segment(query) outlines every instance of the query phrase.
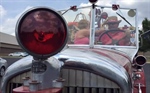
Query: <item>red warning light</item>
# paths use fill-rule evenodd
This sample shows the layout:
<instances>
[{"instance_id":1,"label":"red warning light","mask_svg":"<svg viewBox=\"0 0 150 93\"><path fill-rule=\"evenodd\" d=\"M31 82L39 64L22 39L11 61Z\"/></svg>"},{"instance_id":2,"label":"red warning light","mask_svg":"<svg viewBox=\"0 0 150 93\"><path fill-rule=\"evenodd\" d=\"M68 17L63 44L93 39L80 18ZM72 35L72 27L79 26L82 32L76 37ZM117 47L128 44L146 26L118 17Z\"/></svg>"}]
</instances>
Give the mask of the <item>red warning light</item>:
<instances>
[{"instance_id":1,"label":"red warning light","mask_svg":"<svg viewBox=\"0 0 150 93\"><path fill-rule=\"evenodd\" d=\"M114 10L118 10L119 6L120 5L112 4L112 9Z\"/></svg>"},{"instance_id":2,"label":"red warning light","mask_svg":"<svg viewBox=\"0 0 150 93\"><path fill-rule=\"evenodd\" d=\"M91 2L93 4L97 2L99 0L89 0L89 2Z\"/></svg>"},{"instance_id":3,"label":"red warning light","mask_svg":"<svg viewBox=\"0 0 150 93\"><path fill-rule=\"evenodd\" d=\"M44 33L44 31L39 31L41 32L34 31L34 37L35 37L37 41L41 42L45 42L53 37L54 34L50 33Z\"/></svg>"},{"instance_id":4,"label":"red warning light","mask_svg":"<svg viewBox=\"0 0 150 93\"><path fill-rule=\"evenodd\" d=\"M23 16L18 23L18 28L16 32L17 39L22 47L24 49L30 54L34 56L50 56L56 53L62 49L65 45L67 40L67 27L65 22L61 16L55 12L51 10L47 9L38 9L38 8L34 10L28 12L24 15Z\"/></svg>"},{"instance_id":5,"label":"red warning light","mask_svg":"<svg viewBox=\"0 0 150 93\"><path fill-rule=\"evenodd\" d=\"M77 6L71 6L70 9L74 11L77 11Z\"/></svg>"}]
</instances>

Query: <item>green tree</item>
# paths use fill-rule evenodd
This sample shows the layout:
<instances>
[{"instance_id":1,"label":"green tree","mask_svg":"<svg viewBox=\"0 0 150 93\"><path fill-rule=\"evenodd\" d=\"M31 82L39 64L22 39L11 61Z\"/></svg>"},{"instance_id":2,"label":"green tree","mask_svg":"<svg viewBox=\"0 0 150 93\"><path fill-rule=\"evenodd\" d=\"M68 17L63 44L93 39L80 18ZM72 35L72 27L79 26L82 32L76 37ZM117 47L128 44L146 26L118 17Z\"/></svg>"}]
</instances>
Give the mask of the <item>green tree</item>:
<instances>
[{"instance_id":1,"label":"green tree","mask_svg":"<svg viewBox=\"0 0 150 93\"><path fill-rule=\"evenodd\" d=\"M149 21L146 17L142 22L143 31L145 32L149 30L150 30L150 19Z\"/></svg>"},{"instance_id":2,"label":"green tree","mask_svg":"<svg viewBox=\"0 0 150 93\"><path fill-rule=\"evenodd\" d=\"M142 48L141 46L139 50L145 52L150 50L150 41L146 38L142 38ZM142 34L148 31L149 29L150 31L150 19L149 21L146 17L142 22L142 28L143 28L141 32L140 30L140 34ZM149 36L150 36L150 35L149 34Z\"/></svg>"}]
</instances>

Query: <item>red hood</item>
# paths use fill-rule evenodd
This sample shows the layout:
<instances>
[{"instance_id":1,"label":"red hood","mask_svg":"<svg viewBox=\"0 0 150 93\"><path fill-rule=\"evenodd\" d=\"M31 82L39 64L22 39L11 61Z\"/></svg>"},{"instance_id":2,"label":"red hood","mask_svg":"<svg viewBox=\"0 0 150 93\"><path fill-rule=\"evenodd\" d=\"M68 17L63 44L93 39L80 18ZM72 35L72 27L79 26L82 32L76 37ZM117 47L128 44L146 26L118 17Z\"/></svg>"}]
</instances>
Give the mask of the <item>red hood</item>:
<instances>
[{"instance_id":1,"label":"red hood","mask_svg":"<svg viewBox=\"0 0 150 93\"><path fill-rule=\"evenodd\" d=\"M131 72L131 62L129 57L125 54L118 51L117 53L115 49L115 51L111 50L101 49L89 49L92 51L101 55L103 55L113 60L118 63L122 66L128 71L126 72Z\"/></svg>"},{"instance_id":2,"label":"red hood","mask_svg":"<svg viewBox=\"0 0 150 93\"><path fill-rule=\"evenodd\" d=\"M108 61L113 60L111 61L116 62L126 69L128 73L131 73L131 63L130 59L127 55L116 50L115 51L113 50L103 49L97 48L99 49L93 48L95 49L80 48L70 48L68 49L67 49L61 52L60 54L67 56L70 56L67 58L69 58L73 57L77 59L80 58L84 58L89 59L89 60L93 58L93 59L97 57L101 58L99 59L105 59L103 60L111 59Z\"/></svg>"}]
</instances>

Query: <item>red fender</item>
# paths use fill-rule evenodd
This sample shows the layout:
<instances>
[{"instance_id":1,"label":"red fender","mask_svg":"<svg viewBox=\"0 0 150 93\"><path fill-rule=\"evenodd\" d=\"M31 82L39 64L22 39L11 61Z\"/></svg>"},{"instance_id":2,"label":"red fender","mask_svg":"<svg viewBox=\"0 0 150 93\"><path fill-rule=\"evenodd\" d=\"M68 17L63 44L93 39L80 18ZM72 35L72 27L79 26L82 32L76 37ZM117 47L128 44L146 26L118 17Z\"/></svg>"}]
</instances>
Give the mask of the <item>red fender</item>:
<instances>
[{"instance_id":1,"label":"red fender","mask_svg":"<svg viewBox=\"0 0 150 93\"><path fill-rule=\"evenodd\" d=\"M146 83L145 76L143 68L142 71L138 71L135 73L141 75L141 78L134 81L134 93L139 93L137 92L138 90L138 84L141 84L141 89L142 93L146 93Z\"/></svg>"}]
</instances>

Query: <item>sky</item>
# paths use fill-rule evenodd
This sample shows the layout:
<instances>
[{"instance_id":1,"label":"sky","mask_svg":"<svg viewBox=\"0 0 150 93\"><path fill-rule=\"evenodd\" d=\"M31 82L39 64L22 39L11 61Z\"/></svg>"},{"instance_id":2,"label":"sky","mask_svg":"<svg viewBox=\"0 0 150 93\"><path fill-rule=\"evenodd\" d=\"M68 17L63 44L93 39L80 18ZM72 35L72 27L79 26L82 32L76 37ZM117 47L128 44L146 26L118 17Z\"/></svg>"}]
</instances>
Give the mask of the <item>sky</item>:
<instances>
[{"instance_id":1,"label":"sky","mask_svg":"<svg viewBox=\"0 0 150 93\"><path fill-rule=\"evenodd\" d=\"M70 6L77 5L77 7L83 6L90 5L89 1L87 0L0 0L0 32L6 33L11 35L15 35L15 29L16 23L21 14L28 9L32 8L30 7L40 6L44 6L57 10L68 9ZM120 7L136 8L138 11L138 25L140 30L142 30L142 21L146 18L148 18L150 21L150 0L97 0L99 1L95 4L98 4L106 6L111 6L113 4L119 4Z\"/></svg>"}]
</instances>

